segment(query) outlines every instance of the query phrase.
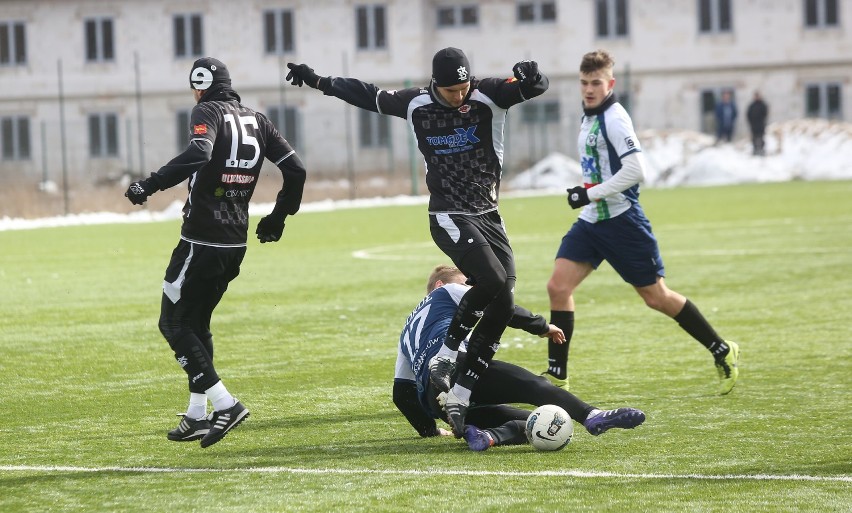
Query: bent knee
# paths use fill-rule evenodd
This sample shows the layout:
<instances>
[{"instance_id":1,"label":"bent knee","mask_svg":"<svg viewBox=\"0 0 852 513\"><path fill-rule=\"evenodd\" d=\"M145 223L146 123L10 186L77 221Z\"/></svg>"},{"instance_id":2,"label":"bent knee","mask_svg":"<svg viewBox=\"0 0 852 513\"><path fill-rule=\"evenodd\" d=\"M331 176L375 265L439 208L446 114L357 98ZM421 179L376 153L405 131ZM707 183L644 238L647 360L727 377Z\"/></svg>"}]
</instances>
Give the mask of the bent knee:
<instances>
[{"instance_id":1,"label":"bent knee","mask_svg":"<svg viewBox=\"0 0 852 513\"><path fill-rule=\"evenodd\" d=\"M172 347L185 333L191 333L192 331L189 327L169 319L160 318L158 325L159 331Z\"/></svg>"},{"instance_id":2,"label":"bent knee","mask_svg":"<svg viewBox=\"0 0 852 513\"><path fill-rule=\"evenodd\" d=\"M550 299L560 299L564 300L570 297L573 293L573 288L561 281L551 278L547 283L546 288Z\"/></svg>"},{"instance_id":3,"label":"bent knee","mask_svg":"<svg viewBox=\"0 0 852 513\"><path fill-rule=\"evenodd\" d=\"M504 268L490 270L493 271L476 278L476 286L478 286L491 297L496 297L507 287L508 277Z\"/></svg>"}]
</instances>

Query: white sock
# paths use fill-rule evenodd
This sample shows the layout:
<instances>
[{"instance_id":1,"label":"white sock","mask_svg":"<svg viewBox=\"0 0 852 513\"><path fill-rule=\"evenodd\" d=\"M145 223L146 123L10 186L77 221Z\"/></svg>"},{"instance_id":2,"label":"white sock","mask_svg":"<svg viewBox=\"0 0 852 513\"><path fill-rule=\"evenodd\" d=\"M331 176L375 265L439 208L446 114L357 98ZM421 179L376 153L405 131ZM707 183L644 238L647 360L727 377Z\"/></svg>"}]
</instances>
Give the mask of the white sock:
<instances>
[{"instance_id":1,"label":"white sock","mask_svg":"<svg viewBox=\"0 0 852 513\"><path fill-rule=\"evenodd\" d=\"M468 405L470 402L471 390L461 386L459 384L455 384L451 391L463 404Z\"/></svg>"},{"instance_id":2,"label":"white sock","mask_svg":"<svg viewBox=\"0 0 852 513\"><path fill-rule=\"evenodd\" d=\"M236 404L236 400L227 390L221 380L205 391L213 406L213 409L217 411L225 410L232 407Z\"/></svg>"},{"instance_id":3,"label":"white sock","mask_svg":"<svg viewBox=\"0 0 852 513\"><path fill-rule=\"evenodd\" d=\"M450 349L443 343L436 356L446 357L454 361L457 359L458 351Z\"/></svg>"},{"instance_id":4,"label":"white sock","mask_svg":"<svg viewBox=\"0 0 852 513\"><path fill-rule=\"evenodd\" d=\"M595 408L590 412L586 418L586 420L590 419L599 414L602 413L602 410Z\"/></svg>"},{"instance_id":5,"label":"white sock","mask_svg":"<svg viewBox=\"0 0 852 513\"><path fill-rule=\"evenodd\" d=\"M206 416L207 398L207 394L190 393L189 405L187 409L186 416L190 419L196 420Z\"/></svg>"}]
</instances>

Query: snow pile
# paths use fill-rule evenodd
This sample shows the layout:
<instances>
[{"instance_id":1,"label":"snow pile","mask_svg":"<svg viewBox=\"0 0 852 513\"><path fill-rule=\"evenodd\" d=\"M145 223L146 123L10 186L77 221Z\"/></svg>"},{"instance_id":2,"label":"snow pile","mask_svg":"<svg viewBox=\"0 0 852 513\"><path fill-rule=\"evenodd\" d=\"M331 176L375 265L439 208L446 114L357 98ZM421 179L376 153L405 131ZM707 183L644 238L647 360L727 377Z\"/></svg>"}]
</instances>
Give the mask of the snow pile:
<instances>
[{"instance_id":1,"label":"snow pile","mask_svg":"<svg viewBox=\"0 0 852 513\"><path fill-rule=\"evenodd\" d=\"M769 125L766 136L766 156L753 156L750 140L742 139L732 143L715 144L713 136L690 131L647 130L637 134L642 145L647 165L644 187L707 186L759 182L773 182L795 180L831 180L852 178L852 124L817 120L796 120ZM508 185L514 189L549 188L562 190L576 183L579 163L561 154L553 154L514 178Z\"/></svg>"},{"instance_id":2,"label":"snow pile","mask_svg":"<svg viewBox=\"0 0 852 513\"><path fill-rule=\"evenodd\" d=\"M852 179L852 124L817 120L795 120L769 125L766 138L766 156L753 156L750 140L743 139L730 143L716 145L713 137L696 132L649 130L638 134L648 166L644 187L704 186L759 182L773 182L795 180L829 180ZM581 183L581 169L578 161L555 152L505 183L513 195L525 195L537 190L561 191ZM110 223L132 223L179 219L182 214L183 201L176 201L163 211L153 212L146 209L127 214L107 213L88 213L40 219L22 219L0 218L0 230ZM376 198L338 201L328 200L302 205L301 212L394 205L425 204L428 197L397 196L390 198ZM272 210L273 204L253 204L249 205L251 215L265 215Z\"/></svg>"}]
</instances>

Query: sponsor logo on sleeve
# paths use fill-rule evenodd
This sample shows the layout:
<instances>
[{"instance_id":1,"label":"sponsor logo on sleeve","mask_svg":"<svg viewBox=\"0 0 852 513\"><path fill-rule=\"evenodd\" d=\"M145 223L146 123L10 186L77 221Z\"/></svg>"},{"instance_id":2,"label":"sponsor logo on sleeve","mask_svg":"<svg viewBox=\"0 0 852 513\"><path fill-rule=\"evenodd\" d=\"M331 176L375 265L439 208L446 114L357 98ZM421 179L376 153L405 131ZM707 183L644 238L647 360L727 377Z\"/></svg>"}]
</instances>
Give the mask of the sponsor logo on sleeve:
<instances>
[{"instance_id":1,"label":"sponsor logo on sleeve","mask_svg":"<svg viewBox=\"0 0 852 513\"><path fill-rule=\"evenodd\" d=\"M632 137L626 137L625 140L626 146L627 144L628 149L634 149L636 145L635 142Z\"/></svg>"},{"instance_id":2,"label":"sponsor logo on sleeve","mask_svg":"<svg viewBox=\"0 0 852 513\"><path fill-rule=\"evenodd\" d=\"M196 135L203 135L207 133L207 126L208 125L204 124L193 125L193 134Z\"/></svg>"}]
</instances>

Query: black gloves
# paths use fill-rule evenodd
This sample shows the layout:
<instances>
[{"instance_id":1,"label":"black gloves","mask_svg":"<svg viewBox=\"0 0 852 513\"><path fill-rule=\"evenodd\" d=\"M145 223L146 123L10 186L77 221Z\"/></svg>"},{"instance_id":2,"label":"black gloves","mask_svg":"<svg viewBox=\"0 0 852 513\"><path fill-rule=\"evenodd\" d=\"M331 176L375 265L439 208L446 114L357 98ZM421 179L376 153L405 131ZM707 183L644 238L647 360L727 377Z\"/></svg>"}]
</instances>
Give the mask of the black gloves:
<instances>
[{"instance_id":1,"label":"black gloves","mask_svg":"<svg viewBox=\"0 0 852 513\"><path fill-rule=\"evenodd\" d=\"M566 190L568 193L568 202L572 209L576 209L584 206L590 203L587 190L582 186L577 186Z\"/></svg>"},{"instance_id":2,"label":"black gloves","mask_svg":"<svg viewBox=\"0 0 852 513\"><path fill-rule=\"evenodd\" d=\"M148 179L134 182L130 185L124 195L128 198L131 203L135 205L140 205L144 203L150 195L158 190Z\"/></svg>"},{"instance_id":3,"label":"black gloves","mask_svg":"<svg viewBox=\"0 0 852 513\"><path fill-rule=\"evenodd\" d=\"M278 241L282 236L285 225L285 216L275 214L271 214L262 218L258 223L256 230L258 240L262 243Z\"/></svg>"},{"instance_id":4,"label":"black gloves","mask_svg":"<svg viewBox=\"0 0 852 513\"><path fill-rule=\"evenodd\" d=\"M284 81L290 81L292 85L301 87L304 83L305 84L313 88L318 88L320 77L316 74L312 68L305 64L300 64L288 63L287 66L290 70L286 76Z\"/></svg>"},{"instance_id":5,"label":"black gloves","mask_svg":"<svg viewBox=\"0 0 852 513\"><path fill-rule=\"evenodd\" d=\"M513 74L516 79L526 85L534 85L541 81L541 75L539 71L537 62L529 60L525 60L517 63L513 66Z\"/></svg>"}]
</instances>

